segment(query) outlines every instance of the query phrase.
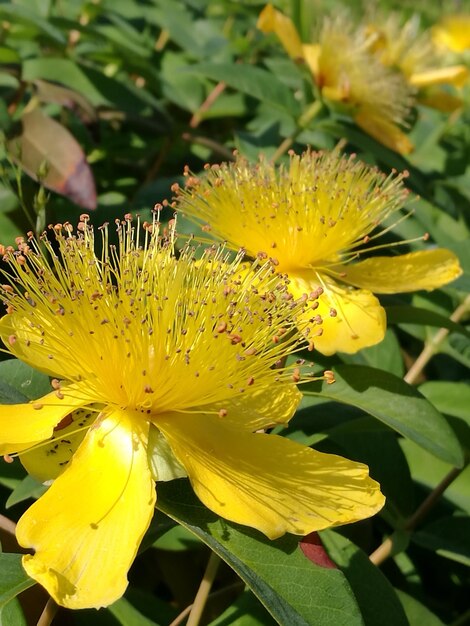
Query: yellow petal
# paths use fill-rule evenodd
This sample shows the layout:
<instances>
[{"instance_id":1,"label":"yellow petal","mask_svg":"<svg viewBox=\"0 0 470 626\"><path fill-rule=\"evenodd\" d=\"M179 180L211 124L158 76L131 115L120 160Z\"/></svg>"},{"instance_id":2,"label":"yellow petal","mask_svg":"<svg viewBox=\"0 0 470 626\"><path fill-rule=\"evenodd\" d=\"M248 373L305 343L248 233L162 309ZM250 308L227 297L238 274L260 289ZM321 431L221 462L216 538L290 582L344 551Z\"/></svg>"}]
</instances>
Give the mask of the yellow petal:
<instances>
[{"instance_id":1,"label":"yellow petal","mask_svg":"<svg viewBox=\"0 0 470 626\"><path fill-rule=\"evenodd\" d=\"M228 426L219 418L206 415L183 415L167 414L159 417L158 423L179 460L186 468L194 490L203 503L220 516L235 522L256 528L273 540L287 532L302 535L329 527L361 520L374 514L383 506L384 500L377 483L369 478L367 466L340 457L321 453L279 436L263 434L250 434Z\"/></svg>"},{"instance_id":2,"label":"yellow petal","mask_svg":"<svg viewBox=\"0 0 470 626\"><path fill-rule=\"evenodd\" d=\"M15 356L32 367L52 377L58 376L58 372L53 369L54 363L47 357L47 351L41 346L38 350L38 341L31 343L31 336L32 330L27 324L25 318L19 318L14 315L5 315L0 320L0 338L4 343L9 345L9 351ZM39 334L39 330L35 331Z\"/></svg>"},{"instance_id":3,"label":"yellow petal","mask_svg":"<svg viewBox=\"0 0 470 626\"><path fill-rule=\"evenodd\" d=\"M72 609L107 606L123 595L127 585L127 572L134 559L141 540L152 518L155 500L155 490L148 466L146 450L147 433L136 419L121 411L115 411L90 430L67 468L40 499L30 507L20 520L17 527L17 539L22 547L34 549L36 554L23 556L23 565L29 575L44 586L58 604Z\"/></svg>"},{"instance_id":4,"label":"yellow petal","mask_svg":"<svg viewBox=\"0 0 470 626\"><path fill-rule=\"evenodd\" d=\"M453 253L445 249L436 249L432 250L420 251L393 257L374 257L358 263L349 265L344 268L346 275L343 281L379 293L394 293L414 291L422 289L431 290L451 282L460 276L462 272L458 259Z\"/></svg>"},{"instance_id":5,"label":"yellow petal","mask_svg":"<svg viewBox=\"0 0 470 626\"><path fill-rule=\"evenodd\" d=\"M86 432L98 415L97 409L92 408L73 410L54 430L52 438L48 441L25 451L18 455L27 472L40 481L45 482L57 478L65 469L72 456L75 452L86 435Z\"/></svg>"},{"instance_id":6,"label":"yellow petal","mask_svg":"<svg viewBox=\"0 0 470 626\"><path fill-rule=\"evenodd\" d=\"M216 407L207 407L208 411L216 412L221 411L225 414L224 422L245 430L249 432L264 428L271 427L277 424L285 424L291 419L301 400L302 395L294 384L290 385L283 383L277 388L272 386L251 392L246 391L231 398L228 402Z\"/></svg>"},{"instance_id":7,"label":"yellow petal","mask_svg":"<svg viewBox=\"0 0 470 626\"><path fill-rule=\"evenodd\" d=\"M378 300L370 291L341 286L323 275L322 284L324 292L318 300L318 309L308 311L308 316L312 318L318 315L322 321L321 326L310 325L311 331L309 337L312 341L315 349L328 356L337 352L354 353L363 348L375 345L383 339L386 328L386 317L385 312ZM311 276L306 271L301 274L290 274L290 290L296 298L316 290L320 286L316 274L312 271ZM320 336L315 334L321 332Z\"/></svg>"},{"instance_id":8,"label":"yellow petal","mask_svg":"<svg viewBox=\"0 0 470 626\"><path fill-rule=\"evenodd\" d=\"M262 32L267 33L275 32L284 48L291 58L296 59L301 59L303 55L302 43L292 20L279 11L276 10L272 5L268 4L261 12L258 19L257 26Z\"/></svg>"},{"instance_id":9,"label":"yellow petal","mask_svg":"<svg viewBox=\"0 0 470 626\"><path fill-rule=\"evenodd\" d=\"M303 44L302 48L303 50L303 56L307 65L314 76L317 76L319 72L319 59L321 51L321 46L318 44Z\"/></svg>"},{"instance_id":10,"label":"yellow petal","mask_svg":"<svg viewBox=\"0 0 470 626\"><path fill-rule=\"evenodd\" d=\"M421 90L417 97L419 102L424 105L446 113L450 113L464 106L464 101L459 97L449 93L441 88L435 87L431 87L424 90Z\"/></svg>"},{"instance_id":11,"label":"yellow petal","mask_svg":"<svg viewBox=\"0 0 470 626\"><path fill-rule=\"evenodd\" d=\"M408 154L415 148L407 136L393 123L376 115L365 107L362 107L355 113L354 118L358 126L364 130L368 134L387 147L401 154Z\"/></svg>"},{"instance_id":12,"label":"yellow petal","mask_svg":"<svg viewBox=\"0 0 470 626\"><path fill-rule=\"evenodd\" d=\"M37 443L48 439L52 436L54 427L67 415L75 409L87 403L81 394L77 394L75 389L71 387L62 389L58 395L53 392L29 403L10 405L0 405L0 455L22 451Z\"/></svg>"},{"instance_id":13,"label":"yellow petal","mask_svg":"<svg viewBox=\"0 0 470 626\"><path fill-rule=\"evenodd\" d=\"M419 88L434 85L449 84L457 87L461 87L468 81L469 75L469 70L463 65L452 66L444 67L413 74L409 77L409 82L414 86Z\"/></svg>"}]
</instances>

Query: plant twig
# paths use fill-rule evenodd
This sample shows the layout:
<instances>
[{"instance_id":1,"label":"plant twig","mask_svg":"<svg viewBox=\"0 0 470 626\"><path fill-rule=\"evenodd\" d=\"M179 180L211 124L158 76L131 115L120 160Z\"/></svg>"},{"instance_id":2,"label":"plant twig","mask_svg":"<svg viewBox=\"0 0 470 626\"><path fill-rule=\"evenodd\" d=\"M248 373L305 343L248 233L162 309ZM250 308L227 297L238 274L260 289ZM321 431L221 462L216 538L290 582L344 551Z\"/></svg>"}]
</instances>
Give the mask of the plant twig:
<instances>
[{"instance_id":1,"label":"plant twig","mask_svg":"<svg viewBox=\"0 0 470 626\"><path fill-rule=\"evenodd\" d=\"M298 121L296 130L288 137L284 139L284 140L277 149L271 159L271 162L275 162L290 148L301 133L315 117L319 114L323 107L323 103L320 99L313 102L301 116Z\"/></svg>"},{"instance_id":2,"label":"plant twig","mask_svg":"<svg viewBox=\"0 0 470 626\"><path fill-rule=\"evenodd\" d=\"M443 479L427 497L410 517L406 521L403 526L402 530L409 532L422 522L445 491L462 472L466 466L460 468L453 468ZM392 555L395 543L392 535L384 540L384 541L369 557L372 563L379 565Z\"/></svg>"},{"instance_id":3,"label":"plant twig","mask_svg":"<svg viewBox=\"0 0 470 626\"><path fill-rule=\"evenodd\" d=\"M220 95L222 94L226 87L226 82L220 81L212 90L196 112L193 115L189 123L190 128L195 128L199 125L202 120L204 113L208 111Z\"/></svg>"},{"instance_id":4,"label":"plant twig","mask_svg":"<svg viewBox=\"0 0 470 626\"><path fill-rule=\"evenodd\" d=\"M220 563L220 557L212 551L204 575L194 600L188 619L187 626L198 626L204 609Z\"/></svg>"},{"instance_id":5,"label":"plant twig","mask_svg":"<svg viewBox=\"0 0 470 626\"><path fill-rule=\"evenodd\" d=\"M405 382L412 384L416 382L425 367L436 352L449 333L449 329L445 328L441 328L425 345L423 350L404 377ZM470 295L468 295L464 301L457 307L450 317L450 320L456 323L460 321L464 314L470 310Z\"/></svg>"},{"instance_id":6,"label":"plant twig","mask_svg":"<svg viewBox=\"0 0 470 626\"><path fill-rule=\"evenodd\" d=\"M227 592L245 588L245 584L241 580L224 587L223 588L209 594L208 599L209 601L219 596L226 594ZM193 606L193 603L191 603L171 622L169 626L179 626L185 619L189 614Z\"/></svg>"},{"instance_id":7,"label":"plant twig","mask_svg":"<svg viewBox=\"0 0 470 626\"><path fill-rule=\"evenodd\" d=\"M221 144L207 137L197 135L193 135L185 131L182 135L182 139L186 141L191 143L195 143L206 147L217 153L221 156L228 161L234 161L235 157L231 151Z\"/></svg>"},{"instance_id":8,"label":"plant twig","mask_svg":"<svg viewBox=\"0 0 470 626\"><path fill-rule=\"evenodd\" d=\"M49 598L41 615L37 623L37 626L50 626L54 618L57 613L59 607L52 598Z\"/></svg>"},{"instance_id":9,"label":"plant twig","mask_svg":"<svg viewBox=\"0 0 470 626\"><path fill-rule=\"evenodd\" d=\"M16 523L11 520L5 516L1 514L0 515L0 529L11 535L15 536L16 530Z\"/></svg>"}]
</instances>

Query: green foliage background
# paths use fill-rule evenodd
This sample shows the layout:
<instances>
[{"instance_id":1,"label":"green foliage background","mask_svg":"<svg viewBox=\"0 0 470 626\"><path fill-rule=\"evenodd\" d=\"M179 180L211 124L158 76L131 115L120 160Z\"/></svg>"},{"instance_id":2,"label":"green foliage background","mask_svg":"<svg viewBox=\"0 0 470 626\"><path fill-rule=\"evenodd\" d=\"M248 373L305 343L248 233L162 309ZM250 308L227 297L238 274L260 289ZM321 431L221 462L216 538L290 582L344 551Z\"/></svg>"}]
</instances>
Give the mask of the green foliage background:
<instances>
[{"instance_id":1,"label":"green foliage background","mask_svg":"<svg viewBox=\"0 0 470 626\"><path fill-rule=\"evenodd\" d=\"M254 160L260 152L271 156L286 137L295 137L293 149L331 149L344 138L346 150L386 171L409 169L414 213L390 232L390 241L413 238L428 231L432 242L457 253L465 274L450 286L434 292L384 297L390 327L383 343L353 355L315 356L317 366L335 370L337 382L329 387L319 382L304 386L304 401L283 436L367 463L388 498L386 508L372 520L320 534L326 552L340 569L329 569L311 562L299 547L299 539L292 536L270 542L254 531L220 520L197 501L185 481L158 485L159 509L130 574L130 587L124 598L101 611L59 612L53 624L169 626L193 600L212 549L222 560L202 621L213 626L309 626L422 626L470 624L468 604L470 551L470 401L469 380L470 350L469 301L470 279L470 91L464 91L465 107L450 116L420 106L415 112L409 134L417 149L405 158L383 147L343 117L327 110L303 128L298 123L314 96L301 68L287 57L274 37L267 37L256 29L257 16L265 3L255 0L94 0L21 0L0 2L0 124L5 140L1 155L0 242L6 245L28 230L41 232L48 223L75 221L85 209L98 224L130 212L148 215L155 204L171 197L171 183L180 180L184 165L199 172L205 163L231 159L234 148ZM47 599L25 576L7 518L15 521L44 487L25 475L18 463L0 465L1 538L4 552L0 553L0 625L13 626L36 623ZM38 397L50 388L48 378L11 359L0 361L0 403L15 403ZM287 0L275 4L293 16L301 33L308 34L324 10L336 10L340 2ZM432 24L452 3L382 0L381 8L401 10L406 17L419 10L424 28ZM392 551L379 569L366 557L390 536ZM424 349L432 356L413 381L402 379ZM349 1L350 13L360 15L364 5ZM180 220L179 231L195 233L195 227ZM459 2L455 7L470 12L469 2ZM15 147L13 137L21 137L21 154Z\"/></svg>"}]
</instances>

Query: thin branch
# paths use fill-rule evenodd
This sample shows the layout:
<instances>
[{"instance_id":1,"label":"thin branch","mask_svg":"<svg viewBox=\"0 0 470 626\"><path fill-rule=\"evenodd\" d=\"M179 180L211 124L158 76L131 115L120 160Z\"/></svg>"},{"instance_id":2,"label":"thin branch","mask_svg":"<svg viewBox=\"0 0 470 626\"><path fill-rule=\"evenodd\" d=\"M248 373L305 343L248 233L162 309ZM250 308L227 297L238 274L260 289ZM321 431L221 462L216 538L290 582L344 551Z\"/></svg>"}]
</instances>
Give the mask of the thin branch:
<instances>
[{"instance_id":1,"label":"thin branch","mask_svg":"<svg viewBox=\"0 0 470 626\"><path fill-rule=\"evenodd\" d=\"M219 556L212 551L202 580L194 600L193 605L188 618L187 626L198 626L203 612L221 560Z\"/></svg>"},{"instance_id":2,"label":"thin branch","mask_svg":"<svg viewBox=\"0 0 470 626\"><path fill-rule=\"evenodd\" d=\"M403 530L409 532L411 531L422 522L446 490L462 472L466 468L466 464L463 468L453 468L426 498L412 515L408 518L403 526ZM384 541L369 557L372 563L378 566L393 554L393 550L396 544L393 536L387 537Z\"/></svg>"},{"instance_id":3,"label":"thin branch","mask_svg":"<svg viewBox=\"0 0 470 626\"><path fill-rule=\"evenodd\" d=\"M52 598L49 598L41 615L37 623L37 626L50 626L53 620L57 613L59 607Z\"/></svg>"},{"instance_id":4,"label":"thin branch","mask_svg":"<svg viewBox=\"0 0 470 626\"><path fill-rule=\"evenodd\" d=\"M235 157L231 151L221 144L207 137L197 135L193 135L187 132L182 134L182 139L188 142L201 145L210 149L214 152L220 155L228 161L234 161Z\"/></svg>"},{"instance_id":5,"label":"thin branch","mask_svg":"<svg viewBox=\"0 0 470 626\"><path fill-rule=\"evenodd\" d=\"M199 125L203 118L204 113L208 111L220 95L222 94L226 87L226 83L222 81L216 85L199 108L193 115L190 121L189 126L194 129Z\"/></svg>"},{"instance_id":6,"label":"thin branch","mask_svg":"<svg viewBox=\"0 0 470 626\"><path fill-rule=\"evenodd\" d=\"M422 351L405 376L404 379L408 384L414 384L418 379L423 370L434 355L438 350L443 341L445 340L450 331L446 328L441 328L425 345ZM463 316L470 310L470 295L468 295L464 301L457 307L450 317L450 320L456 323L460 321Z\"/></svg>"},{"instance_id":7,"label":"thin branch","mask_svg":"<svg viewBox=\"0 0 470 626\"><path fill-rule=\"evenodd\" d=\"M16 523L5 516L1 514L0 515L0 529L11 535L15 536L16 530Z\"/></svg>"},{"instance_id":8,"label":"thin branch","mask_svg":"<svg viewBox=\"0 0 470 626\"><path fill-rule=\"evenodd\" d=\"M208 599L209 601L228 592L244 588L245 584L241 580L222 588L209 594ZM193 606L193 603L191 603L173 620L169 626L179 626L185 619L189 614Z\"/></svg>"},{"instance_id":9,"label":"thin branch","mask_svg":"<svg viewBox=\"0 0 470 626\"><path fill-rule=\"evenodd\" d=\"M277 149L271 159L271 162L275 162L286 152L291 148L297 138L310 123L320 112L323 108L323 104L321 100L315 100L301 116L298 121L296 130L288 137L284 139L284 140Z\"/></svg>"}]
</instances>

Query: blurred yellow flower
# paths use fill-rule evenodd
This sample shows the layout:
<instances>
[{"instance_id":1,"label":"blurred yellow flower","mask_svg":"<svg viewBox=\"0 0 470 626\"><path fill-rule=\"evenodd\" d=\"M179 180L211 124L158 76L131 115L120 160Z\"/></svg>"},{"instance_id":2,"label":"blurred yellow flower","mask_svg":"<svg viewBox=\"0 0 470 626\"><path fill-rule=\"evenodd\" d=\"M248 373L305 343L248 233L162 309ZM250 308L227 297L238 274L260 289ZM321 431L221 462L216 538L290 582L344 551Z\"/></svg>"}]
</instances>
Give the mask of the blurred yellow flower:
<instances>
[{"instance_id":1,"label":"blurred yellow flower","mask_svg":"<svg viewBox=\"0 0 470 626\"><path fill-rule=\"evenodd\" d=\"M322 98L341 107L344 112L348 113L363 130L384 145L404 155L412 151L413 145L399 127L405 125L405 119L412 101L412 91L402 76L386 67L372 54L368 48L370 42L363 29L353 29L351 21L342 16L334 18L324 17L317 43L303 44L290 19L275 9L271 5L267 5L260 14L257 27L265 33L273 32L278 36L287 52L292 58L305 62L312 74Z\"/></svg>"},{"instance_id":2,"label":"blurred yellow flower","mask_svg":"<svg viewBox=\"0 0 470 626\"><path fill-rule=\"evenodd\" d=\"M319 295L316 317L322 321L323 334L313 338L315 348L328 355L338 351L352 353L382 340L386 327L385 311L373 293L394 293L436 288L457 278L461 272L457 257L446 249L434 249L390 257L376 256L357 261L363 253L383 246L366 246L380 235L373 232L381 222L399 210L407 196L402 175L386 177L375 169L334 152L325 154L307 152L300 156L291 154L289 164L278 168L263 159L253 165L240 156L233 163L210 167L202 177L188 176L187 185L177 193L177 206L181 212L203 222L206 229L236 248L242 245L253 258L259 255L273 257L278 271L288 275L290 292L297 298L303 293Z\"/></svg>"},{"instance_id":3,"label":"blurred yellow flower","mask_svg":"<svg viewBox=\"0 0 470 626\"><path fill-rule=\"evenodd\" d=\"M365 30L369 38L369 48L379 59L384 65L400 72L404 77L409 85L417 89L416 98L422 103L444 111L450 112L462 106L461 98L443 89L442 85L461 87L466 83L469 77L469 70L463 65L446 65L442 56L438 54L433 42L429 31L421 32L419 17L415 15L403 24L400 17L397 13L393 13L388 16L374 21L368 24Z\"/></svg>"},{"instance_id":4,"label":"blurred yellow flower","mask_svg":"<svg viewBox=\"0 0 470 626\"><path fill-rule=\"evenodd\" d=\"M470 14L458 14L448 15L442 18L439 24L435 25L432 30L433 39L436 45L441 46L455 52L459 53L470 49Z\"/></svg>"},{"instance_id":5,"label":"blurred yellow flower","mask_svg":"<svg viewBox=\"0 0 470 626\"><path fill-rule=\"evenodd\" d=\"M174 232L165 240L158 233L157 223L132 226L130 215L118 226L119 248L109 244L107 226L101 229L103 254L96 256L93 230L84 215L76 233L69 224L55 226L55 241L19 240L17 249L3 249L7 282L0 289L8 311L0 321L0 335L10 353L53 377L51 392L32 403L0 406L0 451L8 461L17 453L28 470L42 480L54 481L45 494L26 511L16 527L19 544L35 552L22 557L27 573L45 587L58 604L74 609L109 605L122 595L127 585L127 573L152 517L156 499L154 481L188 476L197 495L209 508L228 519L254 527L273 539L288 531L302 536L312 531L369 517L381 508L385 499L364 465L332 455L323 454L282 437L255 432L289 420L299 403L298 370L280 366L278 361L297 350L302 339L294 330L296 316L314 301L293 300L282 277L257 260L248 273L239 255L231 262L220 248L210 247L197 262L187 246L176 259L173 252Z\"/></svg>"}]
</instances>

